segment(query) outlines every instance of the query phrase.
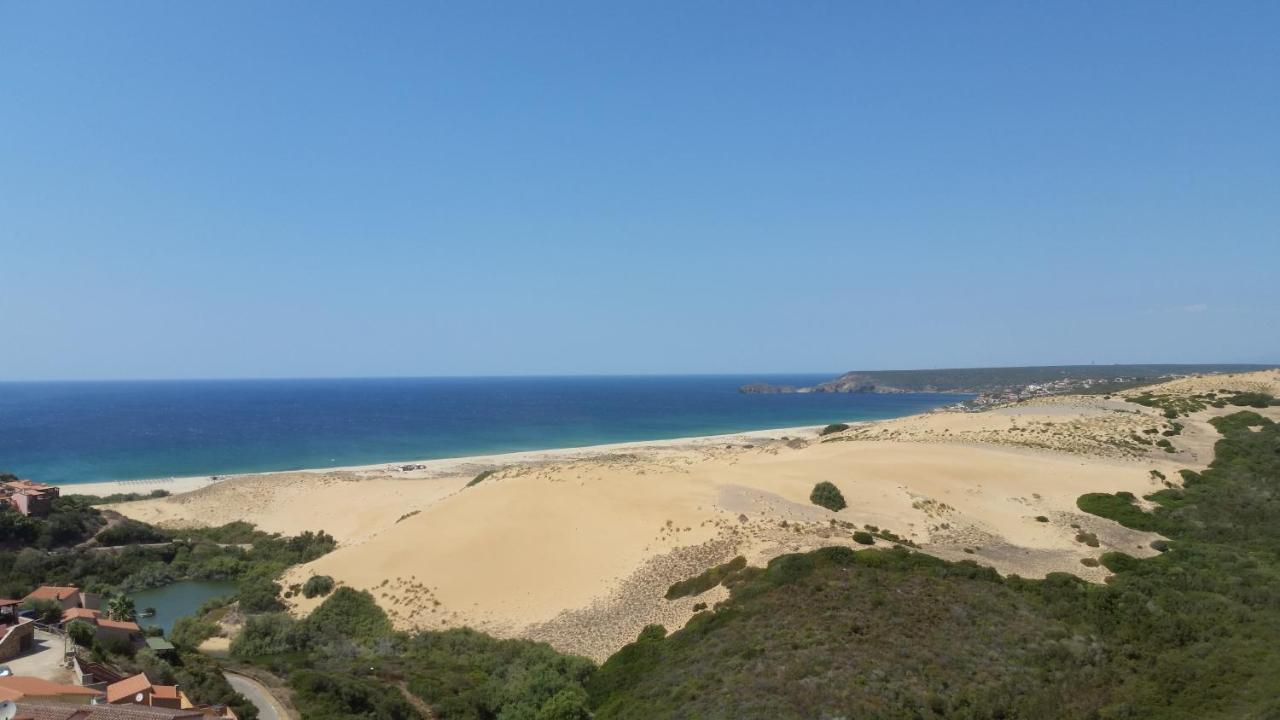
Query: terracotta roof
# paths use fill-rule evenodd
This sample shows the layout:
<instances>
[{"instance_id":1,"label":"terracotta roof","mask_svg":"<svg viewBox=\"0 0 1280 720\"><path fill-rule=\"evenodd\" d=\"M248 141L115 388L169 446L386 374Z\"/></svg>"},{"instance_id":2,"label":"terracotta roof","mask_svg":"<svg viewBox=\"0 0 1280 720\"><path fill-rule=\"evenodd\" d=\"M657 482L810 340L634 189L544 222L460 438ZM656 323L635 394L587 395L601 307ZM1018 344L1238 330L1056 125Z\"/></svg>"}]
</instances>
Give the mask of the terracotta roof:
<instances>
[{"instance_id":1,"label":"terracotta roof","mask_svg":"<svg viewBox=\"0 0 1280 720\"><path fill-rule=\"evenodd\" d=\"M61 600L73 595L79 594L79 589L75 587L51 586L41 586L24 598L24 600Z\"/></svg>"},{"instance_id":2,"label":"terracotta roof","mask_svg":"<svg viewBox=\"0 0 1280 720\"><path fill-rule=\"evenodd\" d=\"M129 621L118 621L110 620L99 616L97 623L100 627L104 627L114 629L127 630L133 632L141 632L140 628L135 622Z\"/></svg>"},{"instance_id":3,"label":"terracotta roof","mask_svg":"<svg viewBox=\"0 0 1280 720\"><path fill-rule=\"evenodd\" d=\"M32 720L186 720L206 717L197 710L183 710L151 707L138 705L73 705L50 702L18 702L18 718Z\"/></svg>"},{"instance_id":4,"label":"terracotta roof","mask_svg":"<svg viewBox=\"0 0 1280 720\"><path fill-rule=\"evenodd\" d=\"M0 607L4 607L8 606L21 604L24 601L20 600L8 599L0 599Z\"/></svg>"},{"instance_id":5,"label":"terracotta roof","mask_svg":"<svg viewBox=\"0 0 1280 720\"><path fill-rule=\"evenodd\" d=\"M176 685L153 685L152 687L154 696L158 698L178 700L178 689Z\"/></svg>"},{"instance_id":6,"label":"terracotta roof","mask_svg":"<svg viewBox=\"0 0 1280 720\"><path fill-rule=\"evenodd\" d=\"M108 703L115 703L126 700L131 701L136 694L152 690L152 684L143 672L107 686L106 691Z\"/></svg>"},{"instance_id":7,"label":"terracotta roof","mask_svg":"<svg viewBox=\"0 0 1280 720\"><path fill-rule=\"evenodd\" d=\"M80 619L96 619L101 615L100 611L86 608L77 608L65 609L62 616L63 623L71 620Z\"/></svg>"},{"instance_id":8,"label":"terracotta roof","mask_svg":"<svg viewBox=\"0 0 1280 720\"><path fill-rule=\"evenodd\" d=\"M0 678L0 690L7 696L3 699L17 700L27 696L42 697L51 697L61 695L94 696L101 695L99 691L81 686L57 683L34 677L24 676L6 676Z\"/></svg>"}]
</instances>

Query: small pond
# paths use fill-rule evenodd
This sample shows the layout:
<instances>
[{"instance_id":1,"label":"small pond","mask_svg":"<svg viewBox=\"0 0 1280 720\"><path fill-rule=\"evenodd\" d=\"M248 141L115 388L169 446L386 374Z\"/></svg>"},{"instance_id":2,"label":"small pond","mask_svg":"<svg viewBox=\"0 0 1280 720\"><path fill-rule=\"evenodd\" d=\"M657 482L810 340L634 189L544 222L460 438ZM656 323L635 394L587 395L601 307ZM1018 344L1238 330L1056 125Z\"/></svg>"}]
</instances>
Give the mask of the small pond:
<instances>
[{"instance_id":1,"label":"small pond","mask_svg":"<svg viewBox=\"0 0 1280 720\"><path fill-rule=\"evenodd\" d=\"M193 614L205 602L211 599L236 593L237 583L229 581L190 580L177 582L158 588L141 591L131 594L139 616L137 622L142 626L155 625L164 629L166 635L171 631L174 621L180 617ZM144 618L143 611L149 607L154 608L156 612L154 616Z\"/></svg>"}]
</instances>

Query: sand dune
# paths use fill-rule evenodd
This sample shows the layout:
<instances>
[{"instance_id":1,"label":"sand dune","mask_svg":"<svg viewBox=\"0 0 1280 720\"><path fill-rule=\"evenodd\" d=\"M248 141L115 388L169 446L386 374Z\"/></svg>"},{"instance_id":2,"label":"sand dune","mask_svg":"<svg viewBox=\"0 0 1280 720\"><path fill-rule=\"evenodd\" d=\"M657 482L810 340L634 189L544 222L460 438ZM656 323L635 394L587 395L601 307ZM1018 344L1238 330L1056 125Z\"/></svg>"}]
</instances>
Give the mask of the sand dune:
<instances>
[{"instance_id":1,"label":"sand dune","mask_svg":"<svg viewBox=\"0 0 1280 720\"><path fill-rule=\"evenodd\" d=\"M1179 452L1167 453L1130 441L1134 434L1166 424L1159 412L1117 399L1056 397L973 414L935 413L857 426L841 434L818 439L815 430L791 431L787 439L741 436L710 442L644 444L513 462L476 486L465 487L474 473L437 473L411 480L385 469L240 477L183 496L118 506L126 514L156 523L215 523L242 518L281 533L323 528L340 539L340 549L287 575L287 584L321 573L373 593L400 628L433 628L469 625L497 634L545 639L561 649L603 659L652 621L676 628L688 620L695 602L715 602L724 590L671 602L661 597L668 585L742 553L757 564L780 554L834 544L853 545L852 530L868 524L891 530L941 558L977 560L1005 572L1037 577L1058 570L1100 581L1107 572L1079 562L1112 549L1143 556L1154 537L1079 512L1074 503L1083 492L1128 490L1141 496L1163 486L1152 469L1174 479L1178 468L1206 464L1215 434L1205 419L1229 410L1198 412L1172 440ZM1273 372L1209 378L1207 385L1280 391L1280 375ZM839 486L850 507L834 514L807 501L814 483L826 480ZM1198 380L1171 383L1174 392L1195 392ZM1080 531L1097 534L1098 548L1076 541ZM305 613L315 601L300 601L295 609Z\"/></svg>"}]
</instances>

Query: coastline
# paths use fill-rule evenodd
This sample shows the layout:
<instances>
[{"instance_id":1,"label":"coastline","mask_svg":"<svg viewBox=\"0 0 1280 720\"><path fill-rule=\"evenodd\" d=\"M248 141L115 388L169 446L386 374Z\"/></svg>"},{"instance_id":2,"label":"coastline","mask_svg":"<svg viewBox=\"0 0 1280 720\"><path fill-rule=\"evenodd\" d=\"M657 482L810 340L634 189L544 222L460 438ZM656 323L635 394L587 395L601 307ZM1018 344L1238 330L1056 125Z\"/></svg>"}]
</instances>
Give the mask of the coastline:
<instances>
[{"instance_id":1,"label":"coastline","mask_svg":"<svg viewBox=\"0 0 1280 720\"><path fill-rule=\"evenodd\" d=\"M1108 550L1147 556L1157 535L1132 530L1082 511L1076 501L1087 492L1126 492L1141 497L1177 481L1179 469L1206 465L1218 434L1208 420L1233 408L1208 408L1179 419L1171 449L1138 440L1174 427L1158 408L1125 401L1125 397L1060 396L1019 402L977 413L931 412L860 423L818 439L819 425L435 460L221 477L64 487L105 493L198 485L194 492L112 505L116 513L160 527L215 527L239 520L285 536L323 529L337 540L337 550L291 570L279 581L287 588L322 574L349 588L368 591L401 630L470 626L494 635L547 641L560 650L603 660L651 624L680 628L696 613L695 605L723 600L724 587L696 597L666 599L667 588L739 556L760 567L779 555L830 546L869 547L853 531L877 532L870 546L907 545L943 559L972 561L1031 579L1062 571L1099 583L1111 573L1097 559ZM1229 386L1280 393L1280 373L1167 382L1157 391L1182 395ZM836 512L814 505L810 493L821 481L835 484L848 503ZM293 596L289 610L304 615L320 601ZM1280 420L1280 407L1258 411ZM479 472L498 470L474 484Z\"/></svg>"},{"instance_id":2,"label":"coastline","mask_svg":"<svg viewBox=\"0 0 1280 720\"><path fill-rule=\"evenodd\" d=\"M330 473L375 474L394 473L406 479L425 479L472 473L507 465L591 459L628 450L671 450L725 444L748 444L753 440L779 440L785 437L814 438L825 425L809 425L736 432L732 433L636 441L419 460L390 461L371 464L210 475L55 484L63 494L102 496L123 493L145 493L155 490L165 490L173 494L187 493L240 478L280 476L301 473L321 475ZM840 421L852 427L884 421L880 420ZM412 470L401 469L412 465Z\"/></svg>"}]
</instances>

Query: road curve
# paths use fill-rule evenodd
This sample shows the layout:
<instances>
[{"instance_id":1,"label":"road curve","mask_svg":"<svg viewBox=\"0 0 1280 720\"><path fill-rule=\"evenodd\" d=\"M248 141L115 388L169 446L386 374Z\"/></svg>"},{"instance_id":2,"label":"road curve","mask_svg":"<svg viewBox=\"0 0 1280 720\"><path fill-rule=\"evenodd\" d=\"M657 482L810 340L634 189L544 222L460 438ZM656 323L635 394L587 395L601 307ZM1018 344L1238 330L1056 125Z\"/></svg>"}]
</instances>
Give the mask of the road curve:
<instances>
[{"instance_id":1,"label":"road curve","mask_svg":"<svg viewBox=\"0 0 1280 720\"><path fill-rule=\"evenodd\" d=\"M280 704L262 684L248 677L229 672L224 672L224 676L230 684L232 688L246 697L258 709L260 720L288 720L289 715Z\"/></svg>"}]
</instances>

